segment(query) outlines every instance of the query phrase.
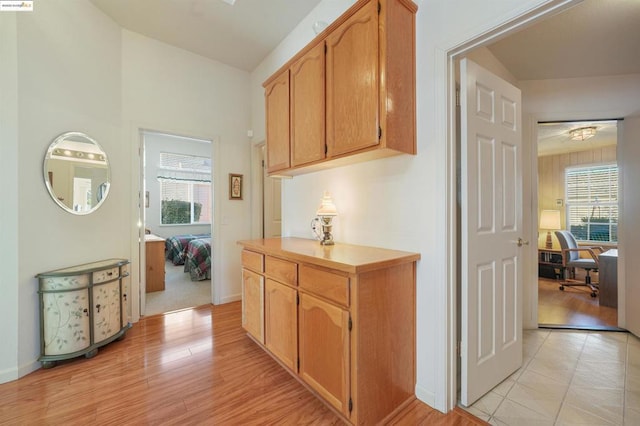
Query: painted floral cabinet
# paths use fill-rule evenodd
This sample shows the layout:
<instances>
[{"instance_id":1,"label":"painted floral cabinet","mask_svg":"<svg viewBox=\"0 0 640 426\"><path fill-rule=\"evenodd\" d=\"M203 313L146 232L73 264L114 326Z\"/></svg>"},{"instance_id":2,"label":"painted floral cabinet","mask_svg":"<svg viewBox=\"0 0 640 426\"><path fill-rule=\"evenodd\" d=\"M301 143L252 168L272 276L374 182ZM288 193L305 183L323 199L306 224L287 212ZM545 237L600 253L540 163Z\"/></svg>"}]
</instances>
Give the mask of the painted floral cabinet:
<instances>
[{"instance_id":1,"label":"painted floral cabinet","mask_svg":"<svg viewBox=\"0 0 640 426\"><path fill-rule=\"evenodd\" d=\"M95 356L99 347L118 339L124 338L126 331L130 327L127 316L128 260L120 259L110 259L38 274L39 284L41 323L41 354L40 358L43 368L53 367L57 361L83 355L88 358Z\"/></svg>"}]
</instances>

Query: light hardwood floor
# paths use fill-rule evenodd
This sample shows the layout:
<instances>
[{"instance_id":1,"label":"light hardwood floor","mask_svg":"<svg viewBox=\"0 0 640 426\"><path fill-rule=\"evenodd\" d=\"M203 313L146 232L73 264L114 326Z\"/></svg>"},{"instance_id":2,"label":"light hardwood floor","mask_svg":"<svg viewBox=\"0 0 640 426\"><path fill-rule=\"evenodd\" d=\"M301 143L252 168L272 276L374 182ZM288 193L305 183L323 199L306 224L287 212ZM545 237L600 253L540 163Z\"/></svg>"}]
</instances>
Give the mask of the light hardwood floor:
<instances>
[{"instance_id":1,"label":"light hardwood floor","mask_svg":"<svg viewBox=\"0 0 640 426\"><path fill-rule=\"evenodd\" d=\"M296 425L302 424L327 425L343 424L336 416L245 335L241 327L241 302L215 306L211 305L148 317L133 326L123 341L112 343L100 349L98 355L91 359L79 358L62 362L52 369L36 371L16 381L0 385L0 424L23 425L58 424L142 425L153 424L253 425L261 424ZM486 423L457 408L445 415L416 400L389 422L395 425L482 425Z\"/></svg>"},{"instance_id":2,"label":"light hardwood floor","mask_svg":"<svg viewBox=\"0 0 640 426\"><path fill-rule=\"evenodd\" d=\"M578 327L617 327L617 309L599 305L599 297L594 298L590 297L591 290L586 287L565 287L564 291L559 291L559 281L550 279L540 278L538 285L538 323L546 325L562 325Z\"/></svg>"}]
</instances>

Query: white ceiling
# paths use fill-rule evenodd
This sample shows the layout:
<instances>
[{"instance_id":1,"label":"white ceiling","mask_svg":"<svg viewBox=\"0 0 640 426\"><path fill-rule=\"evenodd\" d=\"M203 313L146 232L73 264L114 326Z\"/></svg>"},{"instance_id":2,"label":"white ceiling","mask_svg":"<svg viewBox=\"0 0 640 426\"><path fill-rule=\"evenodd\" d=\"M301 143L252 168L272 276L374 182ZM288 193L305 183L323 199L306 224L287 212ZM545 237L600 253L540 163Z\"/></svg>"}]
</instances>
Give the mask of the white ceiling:
<instances>
[{"instance_id":1,"label":"white ceiling","mask_svg":"<svg viewBox=\"0 0 640 426\"><path fill-rule=\"evenodd\" d=\"M215 60L246 71L252 71L321 0L236 0L232 2L228 0L89 0L97 7L126 29Z\"/></svg>"},{"instance_id":2,"label":"white ceiling","mask_svg":"<svg viewBox=\"0 0 640 426\"><path fill-rule=\"evenodd\" d=\"M617 121L583 121L581 122L559 123L540 123L538 126L538 155L540 156L582 151L616 145L617 141ZM583 141L575 141L570 138L570 131L582 127L596 127L596 135Z\"/></svg>"},{"instance_id":3,"label":"white ceiling","mask_svg":"<svg viewBox=\"0 0 640 426\"><path fill-rule=\"evenodd\" d=\"M573 7L544 20L495 43L488 47L500 62L519 80L538 80L627 74L640 73L640 0L585 0Z\"/></svg>"}]
</instances>

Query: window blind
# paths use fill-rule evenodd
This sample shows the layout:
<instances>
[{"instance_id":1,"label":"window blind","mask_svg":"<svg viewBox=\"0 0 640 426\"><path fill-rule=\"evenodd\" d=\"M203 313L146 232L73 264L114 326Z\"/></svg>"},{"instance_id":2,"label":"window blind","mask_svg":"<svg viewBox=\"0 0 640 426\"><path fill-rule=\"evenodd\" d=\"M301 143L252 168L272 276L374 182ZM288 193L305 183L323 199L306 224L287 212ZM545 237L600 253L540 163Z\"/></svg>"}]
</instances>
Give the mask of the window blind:
<instances>
[{"instance_id":1,"label":"window blind","mask_svg":"<svg viewBox=\"0 0 640 426\"><path fill-rule=\"evenodd\" d=\"M567 221L570 230L578 240L597 241L617 241L618 203L618 165L599 165L590 167L570 168L566 169L565 179L566 189Z\"/></svg>"},{"instance_id":2,"label":"window blind","mask_svg":"<svg viewBox=\"0 0 640 426\"><path fill-rule=\"evenodd\" d=\"M211 162L210 158L182 154L168 153L160 153L160 163L158 169L158 180L163 181L176 181L199 182L211 182Z\"/></svg>"}]
</instances>

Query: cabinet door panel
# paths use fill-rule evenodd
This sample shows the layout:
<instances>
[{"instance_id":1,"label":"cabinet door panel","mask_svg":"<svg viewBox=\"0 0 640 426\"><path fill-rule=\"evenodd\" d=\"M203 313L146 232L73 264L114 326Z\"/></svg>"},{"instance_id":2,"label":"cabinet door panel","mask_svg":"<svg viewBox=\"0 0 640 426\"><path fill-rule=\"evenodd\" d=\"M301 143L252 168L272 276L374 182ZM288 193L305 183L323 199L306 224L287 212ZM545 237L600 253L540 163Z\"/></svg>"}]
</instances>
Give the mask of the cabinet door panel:
<instances>
[{"instance_id":1,"label":"cabinet door panel","mask_svg":"<svg viewBox=\"0 0 640 426\"><path fill-rule=\"evenodd\" d=\"M265 346L288 367L294 371L297 371L297 318L296 291L291 288L270 279L266 279L265 322Z\"/></svg>"},{"instance_id":2,"label":"cabinet door panel","mask_svg":"<svg viewBox=\"0 0 640 426\"><path fill-rule=\"evenodd\" d=\"M349 383L349 331L348 326L349 316L348 311L344 310L306 294L300 294L299 319L300 377L343 414L348 415Z\"/></svg>"},{"instance_id":3,"label":"cabinet door panel","mask_svg":"<svg viewBox=\"0 0 640 426\"><path fill-rule=\"evenodd\" d=\"M266 113L266 121L267 171L270 173L290 167L290 130L289 81L289 71L287 70L269 85L265 89Z\"/></svg>"},{"instance_id":4,"label":"cabinet door panel","mask_svg":"<svg viewBox=\"0 0 640 426\"><path fill-rule=\"evenodd\" d=\"M327 37L327 81L326 85L327 95L327 156L331 157L376 145L378 144L378 104L379 82L378 35L378 23L377 2L372 1L357 12Z\"/></svg>"},{"instance_id":5,"label":"cabinet door panel","mask_svg":"<svg viewBox=\"0 0 640 426\"><path fill-rule=\"evenodd\" d=\"M291 66L291 137L292 167L320 160L325 157L325 64L324 43L320 43Z\"/></svg>"},{"instance_id":6,"label":"cabinet door panel","mask_svg":"<svg viewBox=\"0 0 640 426\"><path fill-rule=\"evenodd\" d=\"M242 273L243 278L242 311L242 324L243 328L262 344L264 344L264 279L261 275L243 268Z\"/></svg>"},{"instance_id":7,"label":"cabinet door panel","mask_svg":"<svg viewBox=\"0 0 640 426\"><path fill-rule=\"evenodd\" d=\"M120 289L120 281L114 281L106 284L94 285L93 290L92 304L94 323L93 322L94 343L98 343L110 337L119 332L121 328Z\"/></svg>"},{"instance_id":8,"label":"cabinet door panel","mask_svg":"<svg viewBox=\"0 0 640 426\"><path fill-rule=\"evenodd\" d=\"M88 289L79 289L81 290L56 293L42 293L43 307L43 355L57 355L71 353L82 350L90 346L90 326Z\"/></svg>"}]
</instances>

